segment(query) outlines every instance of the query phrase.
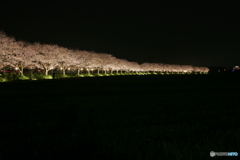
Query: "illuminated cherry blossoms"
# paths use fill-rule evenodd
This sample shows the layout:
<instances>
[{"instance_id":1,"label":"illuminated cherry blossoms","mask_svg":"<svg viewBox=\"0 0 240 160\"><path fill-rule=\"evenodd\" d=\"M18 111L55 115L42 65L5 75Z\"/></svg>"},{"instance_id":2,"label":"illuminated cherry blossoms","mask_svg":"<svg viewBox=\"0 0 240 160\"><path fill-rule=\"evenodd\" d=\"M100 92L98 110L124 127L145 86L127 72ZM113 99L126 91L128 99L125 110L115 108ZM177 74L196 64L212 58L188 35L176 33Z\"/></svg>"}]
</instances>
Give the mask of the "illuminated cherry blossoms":
<instances>
[{"instance_id":1,"label":"illuminated cherry blossoms","mask_svg":"<svg viewBox=\"0 0 240 160\"><path fill-rule=\"evenodd\" d=\"M110 54L104 53L97 53L89 51L77 50L70 49L56 45L45 44L35 43L31 44L27 42L20 41L16 41L15 38L7 36L4 32L0 32L0 69L13 69L17 70L22 75L24 75L24 70L27 69L29 70L40 69L44 70L44 74L48 76L49 71L57 69L62 71L63 76L66 72L66 70L71 70L76 72L76 74L80 74L83 71L89 74L94 71L99 74L100 73L126 73L124 72L133 73L143 73L147 72L156 73L190 73L194 72L199 73L208 73L209 69L205 67L197 67L189 65L178 65L158 63L147 63L139 64L136 62L130 62L124 59L119 59Z\"/></svg>"}]
</instances>

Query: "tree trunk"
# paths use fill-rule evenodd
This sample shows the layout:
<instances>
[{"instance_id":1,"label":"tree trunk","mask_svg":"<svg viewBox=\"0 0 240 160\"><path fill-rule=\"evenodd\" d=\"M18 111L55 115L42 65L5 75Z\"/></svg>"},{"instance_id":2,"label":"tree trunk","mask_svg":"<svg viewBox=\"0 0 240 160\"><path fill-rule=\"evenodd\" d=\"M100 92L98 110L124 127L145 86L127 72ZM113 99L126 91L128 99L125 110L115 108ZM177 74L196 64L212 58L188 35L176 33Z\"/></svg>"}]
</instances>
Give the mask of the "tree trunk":
<instances>
[{"instance_id":1,"label":"tree trunk","mask_svg":"<svg viewBox=\"0 0 240 160\"><path fill-rule=\"evenodd\" d=\"M87 70L88 74L89 76L90 74L90 70Z\"/></svg>"},{"instance_id":2,"label":"tree trunk","mask_svg":"<svg viewBox=\"0 0 240 160\"><path fill-rule=\"evenodd\" d=\"M63 75L65 75L65 69L63 69L62 72Z\"/></svg>"},{"instance_id":3,"label":"tree trunk","mask_svg":"<svg viewBox=\"0 0 240 160\"><path fill-rule=\"evenodd\" d=\"M45 69L45 75L48 75L48 71L50 70Z\"/></svg>"},{"instance_id":4,"label":"tree trunk","mask_svg":"<svg viewBox=\"0 0 240 160\"><path fill-rule=\"evenodd\" d=\"M23 74L23 68L19 68L20 74L21 76L25 76Z\"/></svg>"}]
</instances>

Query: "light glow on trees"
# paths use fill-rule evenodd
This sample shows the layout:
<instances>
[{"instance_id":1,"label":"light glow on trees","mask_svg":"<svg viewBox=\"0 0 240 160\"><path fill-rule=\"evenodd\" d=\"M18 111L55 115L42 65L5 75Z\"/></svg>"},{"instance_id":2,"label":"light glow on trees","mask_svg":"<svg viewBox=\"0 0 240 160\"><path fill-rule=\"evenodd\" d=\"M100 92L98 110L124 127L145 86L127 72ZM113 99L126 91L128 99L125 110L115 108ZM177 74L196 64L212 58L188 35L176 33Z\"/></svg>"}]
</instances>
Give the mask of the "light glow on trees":
<instances>
[{"instance_id":1,"label":"light glow on trees","mask_svg":"<svg viewBox=\"0 0 240 160\"><path fill-rule=\"evenodd\" d=\"M7 36L5 33L0 31L0 69L6 68L6 67L18 70L18 73L24 76L23 72L27 69L33 70L34 68L40 69L44 71L45 76L48 76L48 72L51 70L60 69L62 74L65 75L65 70L72 70L78 74L86 72L90 75L93 74L94 69L98 75L104 74L105 75L110 75L114 74L119 75L125 74L134 75L157 74L183 74L192 73L207 74L210 70L206 67L200 67L189 65L164 64L162 63L144 63L140 64L136 62L130 62L124 59L119 59L110 54L104 53L97 53L90 51L76 50L70 49L53 44L49 44L31 43L21 41L17 41L12 37Z\"/></svg>"}]
</instances>

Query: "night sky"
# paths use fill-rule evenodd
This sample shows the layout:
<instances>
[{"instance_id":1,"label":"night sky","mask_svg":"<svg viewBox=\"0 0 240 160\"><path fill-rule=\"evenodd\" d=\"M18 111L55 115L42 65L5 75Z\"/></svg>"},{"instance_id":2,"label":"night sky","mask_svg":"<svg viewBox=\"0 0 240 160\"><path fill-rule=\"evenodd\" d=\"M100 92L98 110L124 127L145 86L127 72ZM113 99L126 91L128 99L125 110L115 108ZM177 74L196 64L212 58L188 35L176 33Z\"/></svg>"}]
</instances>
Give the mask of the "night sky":
<instances>
[{"instance_id":1,"label":"night sky","mask_svg":"<svg viewBox=\"0 0 240 160\"><path fill-rule=\"evenodd\" d=\"M156 63L181 64L200 66L222 66L227 67L240 65L240 24L239 20L240 10L240 1L214 1L215 3L208 2L208 3L192 1L187 2L170 0L160 2L156 0L140 1L118 1L99 1L98 3L90 0L86 2L72 3L57 2L32 1L32 3L14 2L1 2L0 5L0 30L2 30L7 34L14 37L18 40L23 40L31 42L36 42L56 44L65 47L76 49L92 51L111 54L118 58L125 59L141 63L145 62Z\"/></svg>"}]
</instances>

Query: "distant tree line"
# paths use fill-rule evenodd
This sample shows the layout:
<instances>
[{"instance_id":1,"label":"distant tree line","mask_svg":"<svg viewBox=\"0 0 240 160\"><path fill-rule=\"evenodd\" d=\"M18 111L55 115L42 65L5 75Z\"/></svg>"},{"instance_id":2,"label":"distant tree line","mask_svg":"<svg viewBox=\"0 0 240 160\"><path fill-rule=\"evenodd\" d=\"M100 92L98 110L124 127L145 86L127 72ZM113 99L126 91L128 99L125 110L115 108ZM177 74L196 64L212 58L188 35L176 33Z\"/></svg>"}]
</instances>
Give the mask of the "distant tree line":
<instances>
[{"instance_id":1,"label":"distant tree line","mask_svg":"<svg viewBox=\"0 0 240 160\"><path fill-rule=\"evenodd\" d=\"M178 65L158 63L145 63L139 64L136 62L130 62L124 59L119 59L110 54L104 53L97 53L90 51L71 49L64 47L59 46L55 44L50 44L30 43L23 41L16 41L14 37L7 36L3 31L0 31L0 69L12 69L17 70L19 74L23 76L25 69L32 70L39 68L43 70L45 75L48 75L49 71L57 69L62 71L62 74L65 75L66 70L70 70L74 71L79 75L83 70L90 74L93 70L98 73L102 72L104 73L108 72L108 73L139 72L150 72L157 73L155 72L168 73L190 73L195 72L202 73L206 73L210 70L205 67L198 67L190 65Z\"/></svg>"}]
</instances>

